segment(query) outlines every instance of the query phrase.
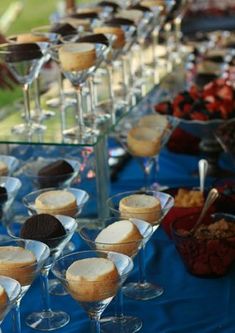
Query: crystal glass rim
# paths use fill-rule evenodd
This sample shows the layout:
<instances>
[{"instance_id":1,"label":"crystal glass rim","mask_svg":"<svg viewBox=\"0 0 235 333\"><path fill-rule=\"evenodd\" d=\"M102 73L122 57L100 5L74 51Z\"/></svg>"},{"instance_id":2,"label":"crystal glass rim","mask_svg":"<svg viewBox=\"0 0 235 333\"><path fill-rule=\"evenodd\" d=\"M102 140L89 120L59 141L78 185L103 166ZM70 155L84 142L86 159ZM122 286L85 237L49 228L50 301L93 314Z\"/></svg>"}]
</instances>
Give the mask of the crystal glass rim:
<instances>
[{"instance_id":1,"label":"crystal glass rim","mask_svg":"<svg viewBox=\"0 0 235 333\"><path fill-rule=\"evenodd\" d=\"M22 182L17 177L5 176L0 176L0 187L2 182L6 182L8 180L15 182L15 188L10 191L9 189L7 192L7 194L11 194L12 195L20 189L22 185Z\"/></svg>"}]
</instances>

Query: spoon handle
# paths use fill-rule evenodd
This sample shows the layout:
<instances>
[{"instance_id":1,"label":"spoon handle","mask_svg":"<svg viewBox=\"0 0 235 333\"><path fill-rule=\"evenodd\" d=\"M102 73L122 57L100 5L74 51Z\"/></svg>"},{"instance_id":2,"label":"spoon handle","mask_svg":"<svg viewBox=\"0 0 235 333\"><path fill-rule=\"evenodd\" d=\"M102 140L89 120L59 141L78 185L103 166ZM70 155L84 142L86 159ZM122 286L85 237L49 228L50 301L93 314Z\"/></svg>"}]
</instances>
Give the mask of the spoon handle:
<instances>
[{"instance_id":1,"label":"spoon handle","mask_svg":"<svg viewBox=\"0 0 235 333\"><path fill-rule=\"evenodd\" d=\"M207 160L203 159L200 159L198 163L199 174L200 184L200 192L202 192L203 194L204 190L205 180L207 173L208 168L208 164Z\"/></svg>"},{"instance_id":2,"label":"spoon handle","mask_svg":"<svg viewBox=\"0 0 235 333\"><path fill-rule=\"evenodd\" d=\"M219 194L217 190L218 189L212 188L209 193L200 215L196 223L193 228L193 232L195 232L196 229L203 219L206 213L210 207L218 197L219 195Z\"/></svg>"}]
</instances>

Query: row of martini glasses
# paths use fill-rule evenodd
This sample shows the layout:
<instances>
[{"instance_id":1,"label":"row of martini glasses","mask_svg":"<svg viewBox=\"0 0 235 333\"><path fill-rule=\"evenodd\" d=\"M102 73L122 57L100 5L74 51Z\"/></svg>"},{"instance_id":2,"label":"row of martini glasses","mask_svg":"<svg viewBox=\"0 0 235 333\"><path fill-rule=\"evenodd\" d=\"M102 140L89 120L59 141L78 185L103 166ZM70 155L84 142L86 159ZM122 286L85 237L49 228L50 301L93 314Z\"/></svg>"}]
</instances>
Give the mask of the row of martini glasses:
<instances>
[{"instance_id":1,"label":"row of martini glasses","mask_svg":"<svg viewBox=\"0 0 235 333\"><path fill-rule=\"evenodd\" d=\"M10 43L1 47L0 54L22 86L24 92L25 116L26 124L17 125L13 130L19 133L27 133L29 136L36 131L41 131L45 130L45 126L39 122L33 121L30 111L29 94L29 87L34 79L38 79L40 71L43 65L51 58L61 65L63 74L65 75L76 89L76 109L75 126L68 131L62 132L77 138L79 142L93 137L99 133L94 123L98 121L99 114L97 114L94 99L94 90L92 86L93 79L89 80L90 92L89 91L90 99L88 108L90 109L88 120L89 125L85 125L83 106L84 98L83 89L84 85L88 78L92 76L100 65L106 63L109 80L111 103L111 117L113 122L115 122L116 108L115 109L116 100L111 86L112 80L112 62L117 59L121 59L123 76L122 79L125 93L133 92L130 83L133 84L138 81L137 85L142 86L142 80L135 80L136 73L131 70L129 71L130 77L125 77L128 73L128 65L134 45L143 43L156 27L157 22L156 20L159 16L160 10L158 6L154 6L149 10L144 11L138 22L131 23L125 19L119 23L119 15L113 24L111 19L109 24L117 26L122 29L125 36L125 44L121 46L114 42L117 35L110 33L106 34L108 43L95 43L96 55L96 60L95 64L87 69L71 71L66 70L60 62L57 51L60 47L50 47L57 44L59 39L63 42L70 42L74 40L74 35L67 39L60 39L61 35L53 32L48 28L42 29L34 29L32 34L43 39L38 38L39 42L28 45L24 42L18 42L19 38L11 38ZM91 20L90 24L94 32L97 31L106 23L99 20ZM75 37L82 35L80 26L77 25ZM63 120L64 108L61 108L61 123ZM123 14L128 16L133 9L131 9ZM142 76L145 70L141 70ZM39 106L39 101L35 104ZM124 104L128 104L125 99ZM139 66L143 69L143 65ZM63 104L63 99L60 104ZM76 20L76 16L73 20Z\"/></svg>"}]
</instances>

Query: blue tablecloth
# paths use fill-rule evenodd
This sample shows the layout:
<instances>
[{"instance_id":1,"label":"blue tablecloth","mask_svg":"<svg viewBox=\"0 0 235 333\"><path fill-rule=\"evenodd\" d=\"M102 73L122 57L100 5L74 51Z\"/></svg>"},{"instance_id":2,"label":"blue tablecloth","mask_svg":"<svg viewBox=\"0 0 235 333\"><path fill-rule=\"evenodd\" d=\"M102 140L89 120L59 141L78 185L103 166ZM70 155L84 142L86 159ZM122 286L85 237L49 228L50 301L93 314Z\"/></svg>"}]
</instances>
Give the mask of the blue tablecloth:
<instances>
[{"instance_id":1,"label":"blue tablecloth","mask_svg":"<svg viewBox=\"0 0 235 333\"><path fill-rule=\"evenodd\" d=\"M160 226L146 246L146 263L147 279L152 282L163 286L165 291L162 296L153 300L145 301L133 301L124 297L124 309L126 314L139 316L143 322L142 333L214 333L218 332L229 333L235 333L235 268L226 276L221 278L209 279L196 278L187 272L172 242ZM173 186L184 185L198 185L198 177L193 176L197 167L198 157L178 155L165 150L160 154L160 169L157 179L160 184ZM57 331L63 333L89 333L89 321L85 313L77 303L69 296L51 296L51 303L52 309L58 309L66 311L71 315L71 321L67 326ZM117 179L112 185L112 193L117 193L121 191L136 189L143 185L141 169L136 161L132 159L119 174ZM24 319L27 314L40 309L40 286L39 279L36 280L22 301L21 311L23 333L34 332L24 324ZM2 325L3 332L11 333L11 318L9 314ZM73 238L78 250L87 248L77 233ZM129 281L137 280L138 276L137 268L135 268L129 277ZM113 312L112 302L103 315L109 314ZM212 183L213 179L208 179L208 183Z\"/></svg>"}]
</instances>

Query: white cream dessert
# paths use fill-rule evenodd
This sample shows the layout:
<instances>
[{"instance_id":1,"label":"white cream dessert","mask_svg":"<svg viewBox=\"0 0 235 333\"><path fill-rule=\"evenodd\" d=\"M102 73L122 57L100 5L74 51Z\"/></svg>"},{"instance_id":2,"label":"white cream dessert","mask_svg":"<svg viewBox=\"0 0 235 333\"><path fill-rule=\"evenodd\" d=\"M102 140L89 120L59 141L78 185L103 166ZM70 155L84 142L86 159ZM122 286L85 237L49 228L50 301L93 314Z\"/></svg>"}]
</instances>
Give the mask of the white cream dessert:
<instances>
[{"instance_id":1,"label":"white cream dessert","mask_svg":"<svg viewBox=\"0 0 235 333\"><path fill-rule=\"evenodd\" d=\"M66 271L66 279L68 282L69 289L72 297L81 302L92 302L101 301L107 298L112 297L116 294L119 282L119 275L116 267L112 261L108 259L104 258L95 258L88 258L75 261Z\"/></svg>"},{"instance_id":2,"label":"white cream dessert","mask_svg":"<svg viewBox=\"0 0 235 333\"><path fill-rule=\"evenodd\" d=\"M35 201L35 207L38 213L45 213L53 215L62 215L71 216L73 217L76 213L78 208L76 198L72 193L66 190L51 190L53 191L48 191L44 192L37 197Z\"/></svg>"},{"instance_id":3,"label":"white cream dessert","mask_svg":"<svg viewBox=\"0 0 235 333\"><path fill-rule=\"evenodd\" d=\"M27 285L31 284L34 277L34 273L36 268L35 265L37 260L32 251L26 249L21 247L15 246L0 246L0 275L4 275L12 278L18 281L22 285Z\"/></svg>"},{"instance_id":4,"label":"white cream dessert","mask_svg":"<svg viewBox=\"0 0 235 333\"><path fill-rule=\"evenodd\" d=\"M132 155L143 157L149 157L154 156L159 153L160 149L161 141L161 139L163 132L158 130L147 127L134 127L128 132L127 141L128 149L129 149Z\"/></svg>"},{"instance_id":5,"label":"white cream dessert","mask_svg":"<svg viewBox=\"0 0 235 333\"><path fill-rule=\"evenodd\" d=\"M128 220L121 220L123 221L118 221L111 224L102 230L97 236L95 240L96 244L96 248L99 250L119 252L127 255L131 257L136 253L141 242L142 236L139 230L135 224Z\"/></svg>"},{"instance_id":6,"label":"white cream dessert","mask_svg":"<svg viewBox=\"0 0 235 333\"><path fill-rule=\"evenodd\" d=\"M119 205L119 210L123 218L138 218L145 221L150 223L154 223L158 221L161 216L161 203L159 199L153 196L144 194L132 194L134 195L127 196L120 200Z\"/></svg>"},{"instance_id":7,"label":"white cream dessert","mask_svg":"<svg viewBox=\"0 0 235 333\"><path fill-rule=\"evenodd\" d=\"M23 33L25 34L21 34L17 35L16 41L19 43L25 43L42 42L47 42L49 41L47 37L41 35L37 35L35 34L36 35L29 33Z\"/></svg>"},{"instance_id":8,"label":"white cream dessert","mask_svg":"<svg viewBox=\"0 0 235 333\"><path fill-rule=\"evenodd\" d=\"M80 71L85 70L95 65L96 59L96 54L95 45L91 43L66 43L59 48L59 57L63 70L68 71Z\"/></svg>"}]
</instances>

